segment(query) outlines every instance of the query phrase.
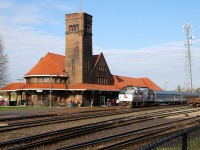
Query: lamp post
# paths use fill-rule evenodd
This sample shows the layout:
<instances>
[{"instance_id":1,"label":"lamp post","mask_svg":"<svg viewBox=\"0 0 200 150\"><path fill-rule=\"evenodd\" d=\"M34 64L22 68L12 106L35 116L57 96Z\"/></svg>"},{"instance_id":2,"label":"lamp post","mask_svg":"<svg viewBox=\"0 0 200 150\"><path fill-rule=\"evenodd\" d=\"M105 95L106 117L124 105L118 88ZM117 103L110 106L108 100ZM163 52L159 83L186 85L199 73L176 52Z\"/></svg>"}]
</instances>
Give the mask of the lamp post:
<instances>
[{"instance_id":1,"label":"lamp post","mask_svg":"<svg viewBox=\"0 0 200 150\"><path fill-rule=\"evenodd\" d=\"M48 107L52 108L52 93L51 95L52 89L52 75L50 73L50 106Z\"/></svg>"},{"instance_id":2,"label":"lamp post","mask_svg":"<svg viewBox=\"0 0 200 150\"><path fill-rule=\"evenodd\" d=\"M165 92L166 90L166 84L170 82L168 81L166 82L165 83Z\"/></svg>"}]
</instances>

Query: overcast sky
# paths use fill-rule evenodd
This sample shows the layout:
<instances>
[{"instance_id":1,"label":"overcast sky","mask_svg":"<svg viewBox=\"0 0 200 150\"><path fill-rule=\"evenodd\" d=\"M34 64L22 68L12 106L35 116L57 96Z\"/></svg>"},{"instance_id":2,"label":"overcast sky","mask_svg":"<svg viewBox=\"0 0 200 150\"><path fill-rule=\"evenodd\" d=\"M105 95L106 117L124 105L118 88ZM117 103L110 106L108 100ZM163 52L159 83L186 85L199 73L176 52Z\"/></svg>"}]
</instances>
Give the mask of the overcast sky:
<instances>
[{"instance_id":1,"label":"overcast sky","mask_svg":"<svg viewBox=\"0 0 200 150\"><path fill-rule=\"evenodd\" d=\"M147 77L164 89L166 84L167 90L171 90L176 89L178 85L184 87L185 74L184 69L184 64L185 60L184 53L184 45L185 35L183 31L183 25L187 23L192 24L192 30L191 34L195 37L191 46L192 54L193 79L194 87L200 87L200 32L200 0L169 0L165 1L161 0L82 0L82 7L80 7L80 0L0 0L0 33L5 47L5 51L8 55L9 59L9 64L10 82L15 82L23 77L46 53L50 52L65 55L65 14L77 12L81 9L85 12L93 16L93 54L103 53L111 70L112 74L137 78L140 77Z\"/></svg>"}]
</instances>

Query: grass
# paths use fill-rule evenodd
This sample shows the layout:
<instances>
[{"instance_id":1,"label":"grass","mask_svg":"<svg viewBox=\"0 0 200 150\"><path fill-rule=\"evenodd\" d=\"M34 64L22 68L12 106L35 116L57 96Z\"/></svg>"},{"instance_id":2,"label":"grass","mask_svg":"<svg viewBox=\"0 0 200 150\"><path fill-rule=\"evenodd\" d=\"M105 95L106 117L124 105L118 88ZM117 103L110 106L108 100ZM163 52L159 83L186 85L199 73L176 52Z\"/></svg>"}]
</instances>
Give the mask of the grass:
<instances>
[{"instance_id":1,"label":"grass","mask_svg":"<svg viewBox=\"0 0 200 150\"><path fill-rule=\"evenodd\" d=\"M0 106L0 111L4 111L17 110L34 110L43 109L47 109L50 107L30 107L26 106L28 107L22 106Z\"/></svg>"}]
</instances>

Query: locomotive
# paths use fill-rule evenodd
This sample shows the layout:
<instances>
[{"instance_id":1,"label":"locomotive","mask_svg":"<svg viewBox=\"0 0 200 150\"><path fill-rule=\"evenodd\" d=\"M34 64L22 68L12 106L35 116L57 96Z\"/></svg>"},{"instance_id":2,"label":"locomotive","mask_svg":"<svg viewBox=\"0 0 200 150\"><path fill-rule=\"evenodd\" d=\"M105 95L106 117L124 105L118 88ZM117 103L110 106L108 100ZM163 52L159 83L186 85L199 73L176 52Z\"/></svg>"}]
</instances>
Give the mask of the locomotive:
<instances>
[{"instance_id":1,"label":"locomotive","mask_svg":"<svg viewBox=\"0 0 200 150\"><path fill-rule=\"evenodd\" d=\"M122 88L122 89L119 94L118 98L119 102L119 106L128 107L132 108L133 107L155 106L157 105L164 104L172 105L177 104L187 104L189 100L189 99L193 99L200 98L200 93L183 92L165 91L155 91L149 88L141 88L130 86L129 86Z\"/></svg>"}]
</instances>

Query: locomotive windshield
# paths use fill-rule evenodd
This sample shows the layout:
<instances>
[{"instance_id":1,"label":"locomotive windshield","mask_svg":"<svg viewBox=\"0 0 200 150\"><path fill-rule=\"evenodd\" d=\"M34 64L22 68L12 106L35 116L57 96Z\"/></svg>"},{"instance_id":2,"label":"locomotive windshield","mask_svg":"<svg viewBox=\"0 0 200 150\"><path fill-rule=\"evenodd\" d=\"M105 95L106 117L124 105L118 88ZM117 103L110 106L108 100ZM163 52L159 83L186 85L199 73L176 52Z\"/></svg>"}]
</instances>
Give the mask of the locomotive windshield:
<instances>
[{"instance_id":1,"label":"locomotive windshield","mask_svg":"<svg viewBox=\"0 0 200 150\"><path fill-rule=\"evenodd\" d=\"M126 93L126 89L122 89L119 94L125 94Z\"/></svg>"},{"instance_id":2,"label":"locomotive windshield","mask_svg":"<svg viewBox=\"0 0 200 150\"><path fill-rule=\"evenodd\" d=\"M136 95L142 95L143 94L141 90L137 90L133 93Z\"/></svg>"}]
</instances>

